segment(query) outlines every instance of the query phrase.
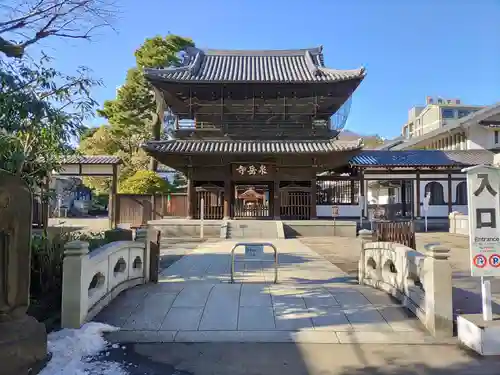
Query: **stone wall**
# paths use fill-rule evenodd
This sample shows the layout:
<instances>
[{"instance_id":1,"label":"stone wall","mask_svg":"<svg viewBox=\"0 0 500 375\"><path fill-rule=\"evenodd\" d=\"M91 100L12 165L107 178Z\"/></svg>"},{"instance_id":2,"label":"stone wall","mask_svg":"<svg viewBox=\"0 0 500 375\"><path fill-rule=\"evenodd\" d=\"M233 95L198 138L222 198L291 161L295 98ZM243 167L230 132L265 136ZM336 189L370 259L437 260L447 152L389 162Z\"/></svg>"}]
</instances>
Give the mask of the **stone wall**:
<instances>
[{"instance_id":1,"label":"stone wall","mask_svg":"<svg viewBox=\"0 0 500 375\"><path fill-rule=\"evenodd\" d=\"M307 237L327 237L331 236L350 237L356 238L357 234L357 224L355 221L335 220L321 220L299 221L288 221L283 221L284 233L286 238Z\"/></svg>"},{"instance_id":2,"label":"stone wall","mask_svg":"<svg viewBox=\"0 0 500 375\"><path fill-rule=\"evenodd\" d=\"M148 222L148 225L161 231L162 237L169 238L201 238L201 220L175 219L163 219L161 220L152 220ZM210 239L221 237L221 227L226 224L223 220L203 220L203 238Z\"/></svg>"}]
</instances>

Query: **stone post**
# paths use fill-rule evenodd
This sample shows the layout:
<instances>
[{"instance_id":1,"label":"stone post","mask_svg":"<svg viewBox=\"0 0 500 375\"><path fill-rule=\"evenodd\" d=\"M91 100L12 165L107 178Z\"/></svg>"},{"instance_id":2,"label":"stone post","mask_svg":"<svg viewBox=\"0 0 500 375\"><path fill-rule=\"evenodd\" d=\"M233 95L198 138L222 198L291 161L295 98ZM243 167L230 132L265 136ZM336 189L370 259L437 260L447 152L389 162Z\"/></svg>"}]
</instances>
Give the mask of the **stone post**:
<instances>
[{"instance_id":1,"label":"stone post","mask_svg":"<svg viewBox=\"0 0 500 375\"><path fill-rule=\"evenodd\" d=\"M30 295L31 248L32 209L33 199L30 189L20 177L0 169L0 374L5 375L11 375L26 374L37 371L47 357L47 336L45 326L33 317L26 314L29 305Z\"/></svg>"},{"instance_id":2,"label":"stone post","mask_svg":"<svg viewBox=\"0 0 500 375\"><path fill-rule=\"evenodd\" d=\"M451 266L448 260L450 250L439 244L428 244L424 246L426 250L424 262L424 270L423 285L425 293L425 324L427 328L435 337L444 338L453 336L453 316L452 293L452 271Z\"/></svg>"},{"instance_id":3,"label":"stone post","mask_svg":"<svg viewBox=\"0 0 500 375\"><path fill-rule=\"evenodd\" d=\"M151 278L151 241L153 240L152 235L154 231L148 228L140 228L136 230L135 241L145 243L144 260L144 279L145 283L149 282Z\"/></svg>"},{"instance_id":4,"label":"stone post","mask_svg":"<svg viewBox=\"0 0 500 375\"><path fill-rule=\"evenodd\" d=\"M451 212L448 217L449 217L449 233L456 233L456 214L455 212Z\"/></svg>"},{"instance_id":5,"label":"stone post","mask_svg":"<svg viewBox=\"0 0 500 375\"><path fill-rule=\"evenodd\" d=\"M73 241L66 244L65 247L63 266L62 305L61 318L61 326L64 328L80 328L81 324L84 322L88 312L88 288L93 276L87 273L87 264L89 248L89 243L84 241Z\"/></svg>"},{"instance_id":6,"label":"stone post","mask_svg":"<svg viewBox=\"0 0 500 375\"><path fill-rule=\"evenodd\" d=\"M359 237L361 240L361 248L358 265L358 280L359 284L363 284L366 270L366 264L364 248L365 243L367 243L373 241L373 233L371 230L361 229L358 233Z\"/></svg>"}]
</instances>

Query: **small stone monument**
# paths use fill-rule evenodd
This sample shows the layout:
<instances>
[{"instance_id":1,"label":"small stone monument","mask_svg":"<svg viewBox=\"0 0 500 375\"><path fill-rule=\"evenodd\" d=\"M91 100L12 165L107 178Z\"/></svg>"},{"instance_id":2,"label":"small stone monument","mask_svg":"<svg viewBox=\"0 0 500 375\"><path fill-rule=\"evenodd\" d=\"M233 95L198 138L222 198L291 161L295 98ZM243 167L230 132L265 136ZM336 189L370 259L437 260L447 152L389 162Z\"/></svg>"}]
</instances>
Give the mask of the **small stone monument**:
<instances>
[{"instance_id":1,"label":"small stone monument","mask_svg":"<svg viewBox=\"0 0 500 375\"><path fill-rule=\"evenodd\" d=\"M0 366L2 375L10 375L27 374L30 368L36 368L47 356L47 335L44 325L26 314L29 303L30 279L31 234L32 216L32 194L22 179L0 169Z\"/></svg>"}]
</instances>

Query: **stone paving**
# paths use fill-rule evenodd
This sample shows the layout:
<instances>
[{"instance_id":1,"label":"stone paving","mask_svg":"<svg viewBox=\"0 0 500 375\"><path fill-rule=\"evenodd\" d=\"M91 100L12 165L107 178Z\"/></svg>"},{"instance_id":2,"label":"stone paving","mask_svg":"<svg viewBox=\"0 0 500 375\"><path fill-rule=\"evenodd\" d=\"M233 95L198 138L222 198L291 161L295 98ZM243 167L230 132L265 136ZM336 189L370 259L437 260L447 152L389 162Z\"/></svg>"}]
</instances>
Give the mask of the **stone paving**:
<instances>
[{"instance_id":1,"label":"stone paving","mask_svg":"<svg viewBox=\"0 0 500 375\"><path fill-rule=\"evenodd\" d=\"M272 240L279 250L279 284L271 284L274 275L271 252L265 254L265 262L235 263L236 283L230 284L230 252L235 242L230 240L202 244L162 271L159 283L140 286L125 292L114 300L96 319L121 327L121 331L111 334L108 338L113 341L128 342L291 342L320 343L399 343L412 344L437 343L425 331L420 322L386 294L373 288L357 285L347 274L296 239L283 240ZM236 259L243 259L241 253Z\"/></svg>"},{"instance_id":2,"label":"stone paving","mask_svg":"<svg viewBox=\"0 0 500 375\"><path fill-rule=\"evenodd\" d=\"M450 262L453 273L453 305L455 314L476 313L481 313L481 291L480 278L470 276L469 249L469 236L451 234L446 232L416 233L418 251L425 252L424 244L433 243L439 243L450 249ZM317 237L313 238L301 238L302 242L329 261L340 268L354 278L357 276L357 269L359 254L360 240L356 239L339 237ZM494 278L492 282L493 311L500 315L500 278Z\"/></svg>"}]
</instances>

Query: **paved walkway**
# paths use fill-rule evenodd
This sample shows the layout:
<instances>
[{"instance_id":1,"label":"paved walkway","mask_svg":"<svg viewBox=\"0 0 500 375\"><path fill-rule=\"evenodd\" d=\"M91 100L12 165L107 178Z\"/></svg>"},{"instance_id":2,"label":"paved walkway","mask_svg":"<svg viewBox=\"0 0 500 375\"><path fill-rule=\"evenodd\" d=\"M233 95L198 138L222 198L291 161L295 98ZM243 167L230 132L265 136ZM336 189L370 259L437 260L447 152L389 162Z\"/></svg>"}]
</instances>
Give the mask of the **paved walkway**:
<instances>
[{"instance_id":1,"label":"paved walkway","mask_svg":"<svg viewBox=\"0 0 500 375\"><path fill-rule=\"evenodd\" d=\"M114 300L96 319L121 327L122 331L109 335L109 340L123 342L292 342L315 343L399 343L412 344L435 343L434 339L425 332L419 321L383 292L353 283L352 278L298 240L272 240L280 252L279 285L270 284L273 278L272 262L236 263L237 283L229 284L230 260L229 253L236 241L224 241L202 244L163 271L160 283L141 286L127 291ZM268 253L265 259L272 260L272 254ZM354 245L352 252L359 251Z\"/></svg>"},{"instance_id":2,"label":"paved walkway","mask_svg":"<svg viewBox=\"0 0 500 375\"><path fill-rule=\"evenodd\" d=\"M469 249L469 240L468 236L456 235L445 232L430 232L428 233L417 233L417 251L425 252L424 245L430 243L440 243L444 246L450 249L450 261L453 272L453 305L455 314L474 313L481 313L481 291L480 278L470 276ZM353 277L357 277L358 253L352 249L360 246L359 240L350 238L336 237L333 239L330 237L316 237L314 238L304 238L300 240L310 247L310 248ZM500 314L500 278L495 278L492 281L493 312Z\"/></svg>"}]
</instances>

